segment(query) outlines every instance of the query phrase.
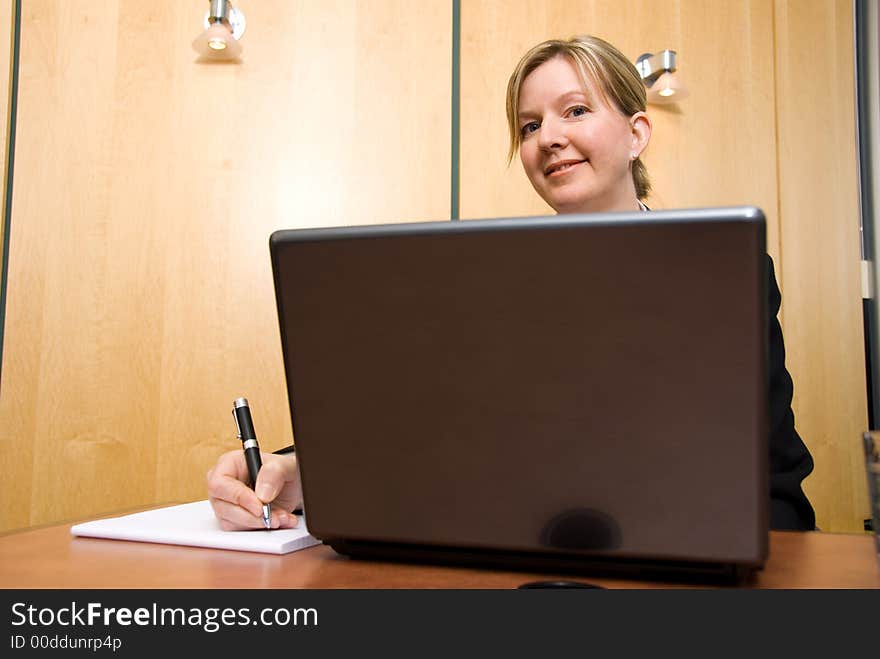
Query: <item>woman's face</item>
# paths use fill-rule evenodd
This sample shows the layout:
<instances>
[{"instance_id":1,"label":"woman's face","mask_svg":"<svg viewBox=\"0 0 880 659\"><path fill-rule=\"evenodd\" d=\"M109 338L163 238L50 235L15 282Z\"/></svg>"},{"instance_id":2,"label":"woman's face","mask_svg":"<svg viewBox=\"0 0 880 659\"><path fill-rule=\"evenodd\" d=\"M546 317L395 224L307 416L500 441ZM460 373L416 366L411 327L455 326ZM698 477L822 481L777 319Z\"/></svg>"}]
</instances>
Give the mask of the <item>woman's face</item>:
<instances>
[{"instance_id":1,"label":"woman's face","mask_svg":"<svg viewBox=\"0 0 880 659\"><path fill-rule=\"evenodd\" d=\"M557 213L594 212L639 209L638 201L631 173L631 163L645 147L650 136L650 121L642 111L628 118L607 103L596 88L585 88L574 66L567 58L557 57L542 64L528 75L522 84L519 100L519 126L521 133L520 157L525 171L535 190Z\"/></svg>"}]
</instances>

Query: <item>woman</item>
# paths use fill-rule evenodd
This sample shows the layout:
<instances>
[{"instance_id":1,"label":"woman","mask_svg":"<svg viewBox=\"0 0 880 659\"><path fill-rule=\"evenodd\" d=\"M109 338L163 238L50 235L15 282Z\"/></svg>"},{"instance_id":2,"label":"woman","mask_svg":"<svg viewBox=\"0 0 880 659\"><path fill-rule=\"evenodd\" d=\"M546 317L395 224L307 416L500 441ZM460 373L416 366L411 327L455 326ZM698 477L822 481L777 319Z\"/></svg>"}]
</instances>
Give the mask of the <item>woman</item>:
<instances>
[{"instance_id":1,"label":"woman","mask_svg":"<svg viewBox=\"0 0 880 659\"><path fill-rule=\"evenodd\" d=\"M651 137L651 123L646 111L646 90L634 65L614 47L599 38L586 36L544 42L531 49L519 62L508 83L506 107L510 136L509 160L518 149L526 175L539 195L558 213L579 213L648 210L642 201L651 189L646 169L640 158ZM785 365L781 328L776 318L781 300L771 261L767 256L770 366L770 522L773 529L812 530L816 522L813 510L800 485L813 468L811 456L795 430L791 405L793 386ZM224 454L208 475L208 495L224 529L261 528L261 502L275 501L272 528L294 526L297 518L284 512L299 506L302 501L295 456L266 456L254 493L246 485L247 471L241 450Z\"/></svg>"}]
</instances>

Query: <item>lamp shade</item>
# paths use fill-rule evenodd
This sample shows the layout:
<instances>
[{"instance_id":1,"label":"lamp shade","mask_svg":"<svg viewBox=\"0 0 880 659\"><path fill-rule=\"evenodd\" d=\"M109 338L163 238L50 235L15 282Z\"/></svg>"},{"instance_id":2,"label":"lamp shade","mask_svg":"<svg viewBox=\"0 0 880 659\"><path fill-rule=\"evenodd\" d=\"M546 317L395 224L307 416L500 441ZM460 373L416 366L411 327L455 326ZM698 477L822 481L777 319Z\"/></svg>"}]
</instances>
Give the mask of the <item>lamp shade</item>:
<instances>
[{"instance_id":1,"label":"lamp shade","mask_svg":"<svg viewBox=\"0 0 880 659\"><path fill-rule=\"evenodd\" d=\"M655 104L664 104L675 103L687 97L689 93L686 87L677 74L668 71L660 75L647 91L647 102Z\"/></svg>"},{"instance_id":2,"label":"lamp shade","mask_svg":"<svg viewBox=\"0 0 880 659\"><path fill-rule=\"evenodd\" d=\"M238 58L242 50L241 46L228 27L220 22L215 22L197 37L192 44L194 50L200 55L206 58L220 60L229 60Z\"/></svg>"}]
</instances>

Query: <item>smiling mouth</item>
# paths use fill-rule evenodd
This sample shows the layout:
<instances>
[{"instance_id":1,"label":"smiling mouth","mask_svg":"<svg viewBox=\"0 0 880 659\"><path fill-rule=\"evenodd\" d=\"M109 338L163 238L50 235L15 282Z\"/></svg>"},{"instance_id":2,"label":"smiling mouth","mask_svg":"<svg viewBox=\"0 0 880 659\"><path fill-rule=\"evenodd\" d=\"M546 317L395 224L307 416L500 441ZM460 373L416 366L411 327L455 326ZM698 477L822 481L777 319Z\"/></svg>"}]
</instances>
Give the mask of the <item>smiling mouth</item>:
<instances>
[{"instance_id":1,"label":"smiling mouth","mask_svg":"<svg viewBox=\"0 0 880 659\"><path fill-rule=\"evenodd\" d=\"M571 170L577 165L581 164L587 160L570 160L568 161L558 162L546 168L544 172L545 176L560 175Z\"/></svg>"}]
</instances>

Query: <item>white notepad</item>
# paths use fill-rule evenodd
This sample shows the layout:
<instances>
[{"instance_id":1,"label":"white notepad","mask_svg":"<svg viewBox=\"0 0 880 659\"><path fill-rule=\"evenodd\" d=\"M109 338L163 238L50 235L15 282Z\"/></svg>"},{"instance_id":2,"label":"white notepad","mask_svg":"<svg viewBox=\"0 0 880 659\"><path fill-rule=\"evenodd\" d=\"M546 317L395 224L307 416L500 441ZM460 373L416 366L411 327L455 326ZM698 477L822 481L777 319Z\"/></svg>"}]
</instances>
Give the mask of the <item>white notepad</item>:
<instances>
[{"instance_id":1,"label":"white notepad","mask_svg":"<svg viewBox=\"0 0 880 659\"><path fill-rule=\"evenodd\" d=\"M78 524L71 527L71 534L80 536L247 551L277 554L284 554L315 545L321 542L309 534L304 518L300 516L298 526L293 529L283 529L244 531L224 531L220 527L208 500L194 502Z\"/></svg>"}]
</instances>

